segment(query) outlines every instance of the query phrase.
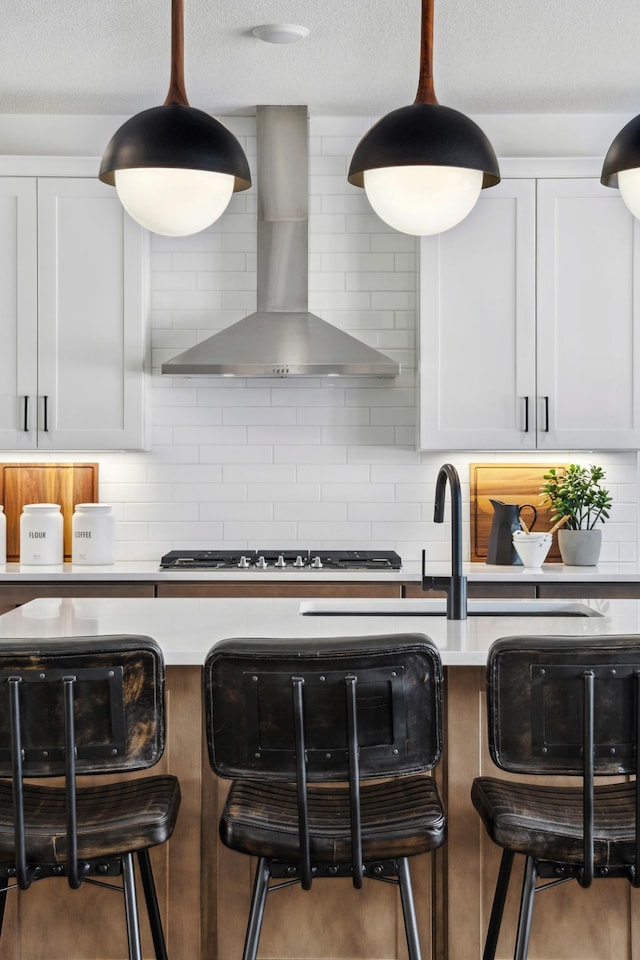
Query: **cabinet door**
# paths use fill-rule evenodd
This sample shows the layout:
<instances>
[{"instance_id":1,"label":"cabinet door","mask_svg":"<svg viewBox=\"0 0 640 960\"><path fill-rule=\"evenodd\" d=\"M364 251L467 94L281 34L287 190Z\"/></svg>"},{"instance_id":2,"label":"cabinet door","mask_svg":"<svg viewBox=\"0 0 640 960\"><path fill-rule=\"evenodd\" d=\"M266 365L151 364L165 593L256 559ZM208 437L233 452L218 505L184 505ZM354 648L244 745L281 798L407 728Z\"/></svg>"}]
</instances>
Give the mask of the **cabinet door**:
<instances>
[{"instance_id":1,"label":"cabinet door","mask_svg":"<svg viewBox=\"0 0 640 960\"><path fill-rule=\"evenodd\" d=\"M535 182L531 180L510 180L484 192L469 217L457 227L439 236L422 238L420 248L420 336L419 361L420 409L419 444L420 449L525 450L535 447Z\"/></svg>"},{"instance_id":2,"label":"cabinet door","mask_svg":"<svg viewBox=\"0 0 640 960\"><path fill-rule=\"evenodd\" d=\"M94 449L139 448L143 446L145 325L144 232L124 211L114 190L95 179L51 179L38 180L39 325L38 330L38 448L43 449Z\"/></svg>"},{"instance_id":3,"label":"cabinet door","mask_svg":"<svg viewBox=\"0 0 640 960\"><path fill-rule=\"evenodd\" d=\"M35 407L37 390L36 377L37 289L36 187L32 178L0 178L0 332L2 343L0 354L0 449L28 449L36 446Z\"/></svg>"},{"instance_id":4,"label":"cabinet door","mask_svg":"<svg viewBox=\"0 0 640 960\"><path fill-rule=\"evenodd\" d=\"M640 345L635 330L640 308L640 226L627 209L617 191L606 189L595 179L538 181L538 400L538 447L549 449L635 449L640 447Z\"/></svg>"}]
</instances>

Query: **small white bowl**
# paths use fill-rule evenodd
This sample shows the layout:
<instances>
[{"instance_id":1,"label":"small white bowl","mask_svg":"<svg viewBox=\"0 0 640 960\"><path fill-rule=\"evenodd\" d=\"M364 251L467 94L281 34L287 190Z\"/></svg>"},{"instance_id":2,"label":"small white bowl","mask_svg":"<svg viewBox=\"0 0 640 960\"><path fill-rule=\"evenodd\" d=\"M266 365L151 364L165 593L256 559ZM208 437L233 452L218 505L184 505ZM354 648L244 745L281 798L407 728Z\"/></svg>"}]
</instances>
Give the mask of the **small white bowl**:
<instances>
[{"instance_id":1,"label":"small white bowl","mask_svg":"<svg viewBox=\"0 0 640 960\"><path fill-rule=\"evenodd\" d=\"M535 568L540 567L543 563L551 547L553 538L551 534L546 533L528 534L519 531L513 534L513 545L524 566L524 567Z\"/></svg>"}]
</instances>

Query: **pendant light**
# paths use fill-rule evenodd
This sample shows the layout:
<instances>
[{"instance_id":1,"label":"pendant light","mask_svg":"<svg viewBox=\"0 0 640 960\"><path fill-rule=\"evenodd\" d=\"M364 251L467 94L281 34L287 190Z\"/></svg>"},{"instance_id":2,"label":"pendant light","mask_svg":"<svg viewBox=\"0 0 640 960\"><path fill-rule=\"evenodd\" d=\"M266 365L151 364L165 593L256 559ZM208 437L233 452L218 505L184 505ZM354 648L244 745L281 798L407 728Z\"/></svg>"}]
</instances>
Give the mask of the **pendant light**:
<instances>
[{"instance_id":1,"label":"pendant light","mask_svg":"<svg viewBox=\"0 0 640 960\"><path fill-rule=\"evenodd\" d=\"M630 211L636 218L640 218L640 115L636 117L626 124L613 140L604 160L601 178L601 183L606 186L619 188L623 200Z\"/></svg>"},{"instance_id":2,"label":"pendant light","mask_svg":"<svg viewBox=\"0 0 640 960\"><path fill-rule=\"evenodd\" d=\"M124 123L116 132L107 146L100 168L99 179L116 187L121 202L132 218L152 232L169 236L184 236L199 232L217 220L227 207L233 192L251 187L249 164L239 142L227 128L208 114L189 105L184 82L184 0L172 0L170 85L164 104L141 112Z\"/></svg>"},{"instance_id":3,"label":"pendant light","mask_svg":"<svg viewBox=\"0 0 640 960\"><path fill-rule=\"evenodd\" d=\"M493 186L500 182L498 162L490 142L477 124L460 112L438 104L434 89L432 60L433 42L434 0L422 0L420 76L414 104L392 111L377 122L360 141L353 156L348 175L349 182L365 189L371 205L380 218L400 232L417 235L428 235L440 233L454 226L466 217L476 203L481 189Z\"/></svg>"}]
</instances>

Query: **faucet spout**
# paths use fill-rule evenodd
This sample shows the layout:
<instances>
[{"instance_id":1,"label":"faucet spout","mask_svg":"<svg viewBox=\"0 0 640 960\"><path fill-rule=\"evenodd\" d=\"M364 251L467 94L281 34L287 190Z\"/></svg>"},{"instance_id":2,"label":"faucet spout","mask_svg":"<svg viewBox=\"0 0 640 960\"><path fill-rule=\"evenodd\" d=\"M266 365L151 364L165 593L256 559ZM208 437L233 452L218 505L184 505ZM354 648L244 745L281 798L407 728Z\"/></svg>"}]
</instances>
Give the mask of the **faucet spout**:
<instances>
[{"instance_id":1,"label":"faucet spout","mask_svg":"<svg viewBox=\"0 0 640 960\"><path fill-rule=\"evenodd\" d=\"M444 523L445 497L447 482L450 488L451 504L451 578L427 578L424 574L424 551L423 554L423 590L432 585L443 588L447 591L447 618L453 620L463 620L467 618L467 581L462 572L462 500L460 480L456 469L451 463L446 463L440 469L437 476L434 509L434 523Z\"/></svg>"}]
</instances>

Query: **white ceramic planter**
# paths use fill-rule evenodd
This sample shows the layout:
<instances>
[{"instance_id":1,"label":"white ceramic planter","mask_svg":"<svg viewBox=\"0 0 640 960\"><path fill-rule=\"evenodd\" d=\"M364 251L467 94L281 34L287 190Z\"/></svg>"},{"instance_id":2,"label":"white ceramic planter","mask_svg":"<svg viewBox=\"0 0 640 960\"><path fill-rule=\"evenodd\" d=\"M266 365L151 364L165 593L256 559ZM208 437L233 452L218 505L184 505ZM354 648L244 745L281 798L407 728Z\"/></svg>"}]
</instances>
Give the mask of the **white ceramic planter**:
<instances>
[{"instance_id":1,"label":"white ceramic planter","mask_svg":"<svg viewBox=\"0 0 640 960\"><path fill-rule=\"evenodd\" d=\"M564 564L574 566L587 566L596 565L599 559L601 544L601 529L577 530L560 529L558 533L558 542L561 555Z\"/></svg>"}]
</instances>

